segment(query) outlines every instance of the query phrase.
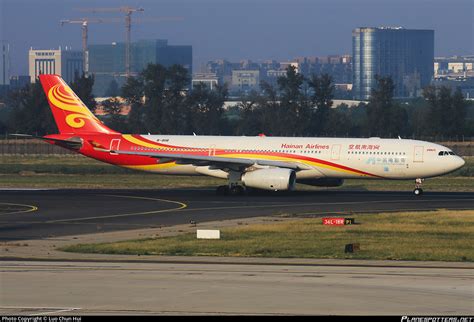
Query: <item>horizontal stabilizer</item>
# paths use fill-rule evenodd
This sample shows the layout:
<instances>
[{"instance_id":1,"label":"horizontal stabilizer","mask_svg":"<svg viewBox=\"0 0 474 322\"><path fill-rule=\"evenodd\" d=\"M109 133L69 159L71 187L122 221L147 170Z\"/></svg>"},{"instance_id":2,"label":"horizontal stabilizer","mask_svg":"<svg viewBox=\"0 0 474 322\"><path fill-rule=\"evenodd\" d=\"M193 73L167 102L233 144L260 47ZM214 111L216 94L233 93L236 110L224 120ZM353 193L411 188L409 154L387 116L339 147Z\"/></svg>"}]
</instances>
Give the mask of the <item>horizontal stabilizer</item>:
<instances>
[{"instance_id":1,"label":"horizontal stabilizer","mask_svg":"<svg viewBox=\"0 0 474 322\"><path fill-rule=\"evenodd\" d=\"M73 137L66 139L61 139L48 137L38 136L26 134L8 134L11 136L23 138L40 139L46 141L51 141L60 146L71 149L76 150L77 150L81 149L83 145L83 141L81 138L77 137Z\"/></svg>"}]
</instances>

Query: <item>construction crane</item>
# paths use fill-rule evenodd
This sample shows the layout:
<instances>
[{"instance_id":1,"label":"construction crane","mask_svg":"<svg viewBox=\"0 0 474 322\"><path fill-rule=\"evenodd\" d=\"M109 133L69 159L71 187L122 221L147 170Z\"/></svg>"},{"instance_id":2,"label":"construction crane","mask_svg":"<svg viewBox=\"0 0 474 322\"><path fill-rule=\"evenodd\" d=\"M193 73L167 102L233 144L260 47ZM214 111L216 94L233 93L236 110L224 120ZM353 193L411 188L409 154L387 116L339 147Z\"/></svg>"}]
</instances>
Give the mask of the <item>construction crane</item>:
<instances>
[{"instance_id":1,"label":"construction crane","mask_svg":"<svg viewBox=\"0 0 474 322\"><path fill-rule=\"evenodd\" d=\"M125 25L126 29L125 46L125 68L126 76L129 77L131 73L131 49L130 51L131 44L131 25L132 25L131 21L132 13L137 12L142 12L145 10L142 8L134 8L126 6L111 8L88 8L80 9L81 11L94 12L92 13L103 12L120 12L125 13Z\"/></svg>"},{"instance_id":2,"label":"construction crane","mask_svg":"<svg viewBox=\"0 0 474 322\"><path fill-rule=\"evenodd\" d=\"M131 75L131 38L132 14L135 12L144 12L144 8L134 8L126 6L121 7L103 8L81 8L77 10L85 12L99 13L118 12L125 13L125 25L126 29L125 38L125 68L127 78ZM133 22L136 23L156 22L163 21L179 21L183 20L183 17L153 17L139 20ZM120 22L112 18L107 20L107 22ZM105 22L105 19L99 19L103 22Z\"/></svg>"},{"instance_id":3,"label":"construction crane","mask_svg":"<svg viewBox=\"0 0 474 322\"><path fill-rule=\"evenodd\" d=\"M88 24L91 23L102 23L105 21L102 19L101 19L79 18L81 19L73 20L64 19L60 21L61 26L64 26L66 24L79 24L81 25L82 35L82 41L83 59L84 71L86 76L87 76L89 71L88 56Z\"/></svg>"}]
</instances>

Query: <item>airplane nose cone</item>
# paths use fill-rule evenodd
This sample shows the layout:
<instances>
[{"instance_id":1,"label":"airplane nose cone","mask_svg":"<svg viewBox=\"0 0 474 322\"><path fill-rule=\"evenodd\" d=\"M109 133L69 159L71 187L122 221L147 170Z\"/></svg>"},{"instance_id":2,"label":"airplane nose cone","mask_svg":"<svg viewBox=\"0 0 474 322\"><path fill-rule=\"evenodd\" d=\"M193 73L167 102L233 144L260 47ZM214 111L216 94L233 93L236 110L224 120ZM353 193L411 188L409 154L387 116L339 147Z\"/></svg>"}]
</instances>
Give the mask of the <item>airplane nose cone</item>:
<instances>
[{"instance_id":1,"label":"airplane nose cone","mask_svg":"<svg viewBox=\"0 0 474 322\"><path fill-rule=\"evenodd\" d=\"M455 165L455 170L459 169L460 168L465 165L465 160L458 156L456 156Z\"/></svg>"}]
</instances>

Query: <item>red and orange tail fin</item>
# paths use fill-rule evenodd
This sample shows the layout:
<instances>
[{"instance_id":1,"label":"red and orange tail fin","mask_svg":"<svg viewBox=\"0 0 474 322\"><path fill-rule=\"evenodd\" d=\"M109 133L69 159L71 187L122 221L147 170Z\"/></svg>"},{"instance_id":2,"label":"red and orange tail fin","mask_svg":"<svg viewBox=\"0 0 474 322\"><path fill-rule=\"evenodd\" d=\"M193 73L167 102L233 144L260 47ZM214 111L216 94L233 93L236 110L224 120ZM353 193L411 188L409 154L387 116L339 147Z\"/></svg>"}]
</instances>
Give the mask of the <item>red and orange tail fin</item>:
<instances>
[{"instance_id":1,"label":"red and orange tail fin","mask_svg":"<svg viewBox=\"0 0 474 322\"><path fill-rule=\"evenodd\" d=\"M38 76L46 95L58 128L61 134L118 134L118 132L112 130L104 125L85 105L66 83L60 76L56 75L43 74Z\"/></svg>"}]
</instances>

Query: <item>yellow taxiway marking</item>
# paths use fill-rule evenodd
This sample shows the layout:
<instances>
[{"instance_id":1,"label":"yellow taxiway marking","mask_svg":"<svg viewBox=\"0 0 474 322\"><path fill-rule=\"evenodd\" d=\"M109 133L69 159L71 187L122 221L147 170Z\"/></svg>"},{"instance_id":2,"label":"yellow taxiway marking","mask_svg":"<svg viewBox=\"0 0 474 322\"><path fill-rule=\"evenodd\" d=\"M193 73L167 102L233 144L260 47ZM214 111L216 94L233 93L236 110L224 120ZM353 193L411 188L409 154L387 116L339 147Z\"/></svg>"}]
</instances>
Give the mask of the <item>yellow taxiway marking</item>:
<instances>
[{"instance_id":1,"label":"yellow taxiway marking","mask_svg":"<svg viewBox=\"0 0 474 322\"><path fill-rule=\"evenodd\" d=\"M58 220L54 220L48 221L45 223L75 222L78 221L84 221L96 219L100 219L115 218L133 216L154 214L175 211L183 209L187 207L187 204L180 202L171 200L154 198L136 196L116 195L102 195L104 196L120 198L138 199L145 200L158 201L176 204L180 206L179 207L168 209L164 209L144 212L130 213L114 215L77 218Z\"/></svg>"},{"instance_id":2,"label":"yellow taxiway marking","mask_svg":"<svg viewBox=\"0 0 474 322\"><path fill-rule=\"evenodd\" d=\"M17 206L29 208L30 209L22 210L16 210L11 212L1 213L0 212L0 216L9 215L13 214L26 213L33 212L38 210L38 207L31 205L22 204L6 203L0 203L0 205Z\"/></svg>"}]
</instances>

